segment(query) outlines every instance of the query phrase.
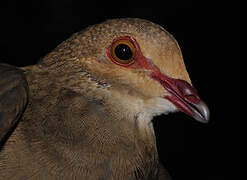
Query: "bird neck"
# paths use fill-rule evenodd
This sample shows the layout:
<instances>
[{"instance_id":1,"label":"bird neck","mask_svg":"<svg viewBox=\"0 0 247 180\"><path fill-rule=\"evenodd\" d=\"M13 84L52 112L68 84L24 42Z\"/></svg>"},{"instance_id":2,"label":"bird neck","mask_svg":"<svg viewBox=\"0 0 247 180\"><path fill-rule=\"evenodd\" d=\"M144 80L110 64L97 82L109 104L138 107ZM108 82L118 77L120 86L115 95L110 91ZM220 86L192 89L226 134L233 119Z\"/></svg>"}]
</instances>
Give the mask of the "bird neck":
<instances>
[{"instance_id":1,"label":"bird neck","mask_svg":"<svg viewBox=\"0 0 247 180\"><path fill-rule=\"evenodd\" d=\"M129 115L127 116L121 115L121 112L113 112L104 105L100 100L88 98L70 90L64 89L57 90L53 92L54 87L48 87L50 94L42 94L42 91L37 92L35 88L30 88L35 90L30 92L30 100L29 105L21 123L21 132L25 142L29 143L27 146L33 158L31 163L34 163L41 159L44 162L38 162L44 165L48 174L54 166L58 170L67 168L77 176L87 173L89 178L93 173L101 175L106 173L102 171L102 167L109 167L109 170L116 179L120 176L124 177L129 173L131 177L138 176L149 176L149 174L153 174L158 162L158 158L153 127L149 120L149 116L142 113L136 114L135 116ZM90 172L91 167L97 167L94 172Z\"/></svg>"}]
</instances>

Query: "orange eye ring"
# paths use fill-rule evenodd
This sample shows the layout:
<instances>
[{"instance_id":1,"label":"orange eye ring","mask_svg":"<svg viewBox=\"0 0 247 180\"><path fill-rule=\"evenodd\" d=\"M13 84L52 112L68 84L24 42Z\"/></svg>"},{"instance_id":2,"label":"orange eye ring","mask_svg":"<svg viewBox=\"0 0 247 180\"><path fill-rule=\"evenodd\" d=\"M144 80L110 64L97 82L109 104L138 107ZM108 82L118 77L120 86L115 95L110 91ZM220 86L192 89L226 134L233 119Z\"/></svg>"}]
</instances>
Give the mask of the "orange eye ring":
<instances>
[{"instance_id":1,"label":"orange eye ring","mask_svg":"<svg viewBox=\"0 0 247 180\"><path fill-rule=\"evenodd\" d=\"M127 66L133 63L134 63L135 56L136 54L136 50L135 46L132 41L129 37L123 37L114 41L110 47L109 47L108 51L108 55L113 62L117 64Z\"/></svg>"}]
</instances>

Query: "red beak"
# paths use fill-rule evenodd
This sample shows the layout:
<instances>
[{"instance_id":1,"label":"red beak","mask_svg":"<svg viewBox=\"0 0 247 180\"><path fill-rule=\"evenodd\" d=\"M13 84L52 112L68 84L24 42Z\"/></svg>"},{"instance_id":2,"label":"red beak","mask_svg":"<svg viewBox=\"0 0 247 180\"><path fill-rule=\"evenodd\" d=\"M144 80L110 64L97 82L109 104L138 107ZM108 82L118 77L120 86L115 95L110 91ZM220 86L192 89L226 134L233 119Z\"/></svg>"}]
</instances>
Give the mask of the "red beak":
<instances>
[{"instance_id":1,"label":"red beak","mask_svg":"<svg viewBox=\"0 0 247 180\"><path fill-rule=\"evenodd\" d=\"M210 113L208 108L206 104L200 99L197 93L196 89L187 82L183 80L170 78L166 76L159 72L155 72L151 73L150 77L159 82L171 95L169 96L163 97L170 101L181 111L192 117L198 121L203 123L207 123L209 121L209 117Z\"/></svg>"}]
</instances>

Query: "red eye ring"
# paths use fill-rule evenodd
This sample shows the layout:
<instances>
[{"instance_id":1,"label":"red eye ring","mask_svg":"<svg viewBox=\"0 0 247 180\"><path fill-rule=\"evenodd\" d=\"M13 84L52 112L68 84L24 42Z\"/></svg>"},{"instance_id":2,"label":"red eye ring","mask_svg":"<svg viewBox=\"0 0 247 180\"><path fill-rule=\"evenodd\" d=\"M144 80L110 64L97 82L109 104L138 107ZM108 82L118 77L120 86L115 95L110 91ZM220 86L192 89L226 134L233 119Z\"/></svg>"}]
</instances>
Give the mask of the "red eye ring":
<instances>
[{"instance_id":1,"label":"red eye ring","mask_svg":"<svg viewBox=\"0 0 247 180\"><path fill-rule=\"evenodd\" d=\"M114 63L121 66L129 66L135 62L136 54L136 43L134 39L128 36L122 36L124 37L119 37L115 39L114 40L107 50L107 55L113 63Z\"/></svg>"}]
</instances>

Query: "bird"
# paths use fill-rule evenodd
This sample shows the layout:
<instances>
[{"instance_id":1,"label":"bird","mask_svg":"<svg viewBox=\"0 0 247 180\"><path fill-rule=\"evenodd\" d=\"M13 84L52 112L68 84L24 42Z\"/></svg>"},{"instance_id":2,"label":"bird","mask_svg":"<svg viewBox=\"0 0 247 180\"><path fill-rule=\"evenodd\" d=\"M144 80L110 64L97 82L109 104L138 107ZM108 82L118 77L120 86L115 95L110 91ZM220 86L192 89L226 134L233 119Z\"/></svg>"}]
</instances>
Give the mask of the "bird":
<instances>
[{"instance_id":1,"label":"bird","mask_svg":"<svg viewBox=\"0 0 247 180\"><path fill-rule=\"evenodd\" d=\"M37 64L21 67L4 64L0 64L0 138L1 142L0 157L0 179L85 179L89 180L100 179L131 179L162 179L167 180L171 178L168 172L160 162L156 145L155 133L152 122L153 117L179 111L183 112L198 121L204 123L209 122L209 110L206 104L199 96L191 81L183 60L182 52L175 38L161 26L148 20L136 18L120 18L107 20L101 23L90 26L74 34L41 59Z\"/></svg>"}]
</instances>

